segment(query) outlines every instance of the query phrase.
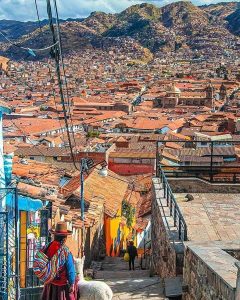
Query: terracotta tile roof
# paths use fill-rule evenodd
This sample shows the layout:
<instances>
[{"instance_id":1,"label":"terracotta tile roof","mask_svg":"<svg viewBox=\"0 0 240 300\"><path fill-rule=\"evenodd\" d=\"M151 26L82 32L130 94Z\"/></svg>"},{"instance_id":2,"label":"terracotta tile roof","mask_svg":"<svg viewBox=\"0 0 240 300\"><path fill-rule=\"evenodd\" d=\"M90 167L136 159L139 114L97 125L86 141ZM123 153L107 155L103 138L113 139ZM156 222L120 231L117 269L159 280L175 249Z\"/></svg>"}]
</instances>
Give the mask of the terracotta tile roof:
<instances>
[{"instance_id":1,"label":"terracotta tile roof","mask_svg":"<svg viewBox=\"0 0 240 300\"><path fill-rule=\"evenodd\" d=\"M0 101L0 106L8 108L10 108L9 104L5 101L1 100Z\"/></svg>"},{"instance_id":2,"label":"terracotta tile roof","mask_svg":"<svg viewBox=\"0 0 240 300\"><path fill-rule=\"evenodd\" d=\"M177 149L181 149L182 147L183 146L179 143L172 142L168 142L165 144L167 148Z\"/></svg>"},{"instance_id":3,"label":"terracotta tile roof","mask_svg":"<svg viewBox=\"0 0 240 300\"><path fill-rule=\"evenodd\" d=\"M13 174L18 177L21 178L30 179L37 182L41 183L45 185L53 185L58 186L60 181L60 178L65 175L65 170L61 168L58 168L50 164L46 163L38 162L33 160L21 159L17 158L19 157L14 157L13 164Z\"/></svg>"},{"instance_id":4,"label":"terracotta tile roof","mask_svg":"<svg viewBox=\"0 0 240 300\"><path fill-rule=\"evenodd\" d=\"M160 129L169 123L170 122L166 119L162 118L158 120L156 120L145 118L140 117L136 119L131 121L128 126L128 127L138 129L146 129L151 130Z\"/></svg>"},{"instance_id":5,"label":"terracotta tile roof","mask_svg":"<svg viewBox=\"0 0 240 300\"><path fill-rule=\"evenodd\" d=\"M5 142L3 146L4 146L4 154L14 153L16 150L18 148L13 145L9 143Z\"/></svg>"},{"instance_id":6,"label":"terracotta tile roof","mask_svg":"<svg viewBox=\"0 0 240 300\"><path fill-rule=\"evenodd\" d=\"M122 178L113 172L109 170L108 176L103 178L98 174L98 170L94 169L92 173L86 178L85 183L85 195L86 199L90 200L94 198L100 198L104 199L105 213L113 218L117 213L117 212L120 207L125 195L128 188L128 183L121 181Z\"/></svg>"},{"instance_id":7,"label":"terracotta tile roof","mask_svg":"<svg viewBox=\"0 0 240 300\"><path fill-rule=\"evenodd\" d=\"M149 215L151 212L152 201L153 195L152 191L150 192L149 192L145 195L141 197L142 199L139 209L138 213L138 217L142 217L146 215Z\"/></svg>"},{"instance_id":8,"label":"terracotta tile roof","mask_svg":"<svg viewBox=\"0 0 240 300\"><path fill-rule=\"evenodd\" d=\"M189 137L182 134L173 132L174 131L170 131L166 134L165 139L166 140L172 140L170 139L175 140L190 140L190 138Z\"/></svg>"},{"instance_id":9,"label":"terracotta tile roof","mask_svg":"<svg viewBox=\"0 0 240 300\"><path fill-rule=\"evenodd\" d=\"M56 200L57 198L57 189L55 193L51 189L50 187L44 187L36 186L22 182L19 182L17 186L18 190L21 195L25 195L30 197L32 198L45 200L51 201L51 202Z\"/></svg>"},{"instance_id":10,"label":"terracotta tile roof","mask_svg":"<svg viewBox=\"0 0 240 300\"><path fill-rule=\"evenodd\" d=\"M28 135L39 134L59 129L64 128L64 124L62 126L58 120L49 119L31 118L20 118L22 119L17 119L12 121L10 120L4 120L3 122L4 126L15 126L14 124L24 132L24 134Z\"/></svg>"},{"instance_id":11,"label":"terracotta tile roof","mask_svg":"<svg viewBox=\"0 0 240 300\"><path fill-rule=\"evenodd\" d=\"M55 147L51 147L37 146L33 146L31 147L17 147L19 148L15 151L15 155L18 156L36 156L53 157L70 156L70 149L68 153L65 148Z\"/></svg>"}]
</instances>

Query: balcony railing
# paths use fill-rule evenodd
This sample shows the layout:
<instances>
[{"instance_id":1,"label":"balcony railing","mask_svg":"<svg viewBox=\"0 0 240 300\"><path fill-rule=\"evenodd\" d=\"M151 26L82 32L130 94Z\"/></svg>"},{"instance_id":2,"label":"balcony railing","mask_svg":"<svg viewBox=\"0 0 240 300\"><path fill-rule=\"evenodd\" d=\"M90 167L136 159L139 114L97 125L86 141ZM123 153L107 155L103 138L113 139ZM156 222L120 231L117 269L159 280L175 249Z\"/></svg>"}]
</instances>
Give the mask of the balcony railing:
<instances>
[{"instance_id":1,"label":"balcony railing","mask_svg":"<svg viewBox=\"0 0 240 300\"><path fill-rule=\"evenodd\" d=\"M157 142L156 165L157 174L159 171L159 165L164 171L165 175L169 178L198 178L213 183L240 183L240 161L239 157L240 151L240 141L230 140L213 141L193 140L162 140ZM182 145L178 149L173 149L171 143L173 144Z\"/></svg>"},{"instance_id":2,"label":"balcony railing","mask_svg":"<svg viewBox=\"0 0 240 300\"><path fill-rule=\"evenodd\" d=\"M186 241L187 241L187 226L184 219L179 207L177 203L171 188L165 175L163 170L160 165L158 171L158 176L160 179L162 186L164 194L164 198L166 199L167 207L168 205L170 211L170 215L173 219L174 223L174 227L178 228L177 229L178 235L179 240Z\"/></svg>"}]
</instances>

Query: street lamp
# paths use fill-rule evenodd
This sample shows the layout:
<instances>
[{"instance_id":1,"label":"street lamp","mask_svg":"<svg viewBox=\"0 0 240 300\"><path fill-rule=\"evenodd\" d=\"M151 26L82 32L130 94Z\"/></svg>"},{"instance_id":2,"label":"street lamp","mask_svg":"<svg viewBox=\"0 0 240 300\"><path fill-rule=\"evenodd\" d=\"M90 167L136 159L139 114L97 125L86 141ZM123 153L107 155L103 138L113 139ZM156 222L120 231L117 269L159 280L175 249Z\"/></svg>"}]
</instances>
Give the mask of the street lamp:
<instances>
[{"instance_id":1,"label":"street lamp","mask_svg":"<svg viewBox=\"0 0 240 300\"><path fill-rule=\"evenodd\" d=\"M84 175L86 172L87 174L89 170L95 167L94 162L92 159L88 158L82 158L80 162L80 183L81 187L80 192L81 213L81 220L84 221ZM107 164L105 161L101 163L102 167L99 171L98 174L102 177L107 177L108 173Z\"/></svg>"},{"instance_id":2,"label":"street lamp","mask_svg":"<svg viewBox=\"0 0 240 300\"><path fill-rule=\"evenodd\" d=\"M103 167L99 170L98 174L102 177L107 177L108 175L108 170L106 166L101 166Z\"/></svg>"}]
</instances>

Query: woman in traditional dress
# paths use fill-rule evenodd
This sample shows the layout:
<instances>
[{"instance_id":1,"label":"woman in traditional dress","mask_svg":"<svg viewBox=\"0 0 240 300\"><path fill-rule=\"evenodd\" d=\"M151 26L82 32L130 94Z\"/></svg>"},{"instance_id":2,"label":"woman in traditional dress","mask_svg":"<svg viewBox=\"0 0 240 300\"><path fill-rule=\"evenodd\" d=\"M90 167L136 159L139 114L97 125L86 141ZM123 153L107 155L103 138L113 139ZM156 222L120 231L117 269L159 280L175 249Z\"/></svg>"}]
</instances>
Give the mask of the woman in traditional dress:
<instances>
[{"instance_id":1,"label":"woman in traditional dress","mask_svg":"<svg viewBox=\"0 0 240 300\"><path fill-rule=\"evenodd\" d=\"M67 239L67 236L73 233L67 229L67 224L64 222L60 222L56 224L55 230L50 231L54 236L54 240L47 246L44 252L50 259L58 252L60 248L64 249L64 253L66 253L65 261L66 261L64 265L61 269L57 271L57 275L51 283L44 285L44 288L41 300L77 300L77 291L75 287L76 276L75 271L73 256L65 244Z\"/></svg>"}]
</instances>

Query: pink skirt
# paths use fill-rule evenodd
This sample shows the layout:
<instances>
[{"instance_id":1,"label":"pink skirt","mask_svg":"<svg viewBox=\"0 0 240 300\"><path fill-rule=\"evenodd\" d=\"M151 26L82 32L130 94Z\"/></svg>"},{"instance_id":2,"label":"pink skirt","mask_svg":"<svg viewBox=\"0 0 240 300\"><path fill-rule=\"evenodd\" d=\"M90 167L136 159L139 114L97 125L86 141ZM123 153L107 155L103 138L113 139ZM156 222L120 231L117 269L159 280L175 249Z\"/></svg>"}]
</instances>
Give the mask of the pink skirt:
<instances>
[{"instance_id":1,"label":"pink skirt","mask_svg":"<svg viewBox=\"0 0 240 300\"><path fill-rule=\"evenodd\" d=\"M77 287L75 284L75 288L74 293L69 293L69 289L68 285L60 286L55 285L51 284L48 284L44 286L44 289L42 295L41 300L76 300L78 299L77 291Z\"/></svg>"}]
</instances>

